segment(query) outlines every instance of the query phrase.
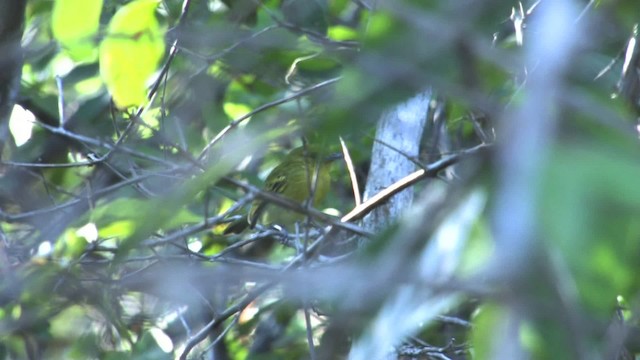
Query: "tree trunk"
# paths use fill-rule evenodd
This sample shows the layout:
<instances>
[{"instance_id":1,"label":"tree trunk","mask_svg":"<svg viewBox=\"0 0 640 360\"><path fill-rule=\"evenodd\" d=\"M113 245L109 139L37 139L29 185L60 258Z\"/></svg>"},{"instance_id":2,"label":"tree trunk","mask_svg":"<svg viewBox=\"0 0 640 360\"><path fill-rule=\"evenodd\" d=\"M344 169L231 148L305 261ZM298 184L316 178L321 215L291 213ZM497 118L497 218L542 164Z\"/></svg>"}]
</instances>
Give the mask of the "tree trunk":
<instances>
[{"instance_id":1,"label":"tree trunk","mask_svg":"<svg viewBox=\"0 0 640 360\"><path fill-rule=\"evenodd\" d=\"M409 157L416 157L419 153L420 143L426 123L429 106L432 96L431 90L427 90L383 113L379 121L376 131L376 140L373 146L370 168L364 194L364 200L369 199L380 191L416 170L416 165ZM369 231L376 232L383 229L400 216L403 210L407 209L411 206L413 199L413 189L409 188L397 194L388 201L375 209L363 219L363 227Z\"/></svg>"},{"instance_id":2,"label":"tree trunk","mask_svg":"<svg viewBox=\"0 0 640 360\"><path fill-rule=\"evenodd\" d=\"M18 94L20 86L21 72L23 59L22 54L21 41L24 25L26 0L0 0L0 160L7 141L11 141L8 124L10 116Z\"/></svg>"}]
</instances>

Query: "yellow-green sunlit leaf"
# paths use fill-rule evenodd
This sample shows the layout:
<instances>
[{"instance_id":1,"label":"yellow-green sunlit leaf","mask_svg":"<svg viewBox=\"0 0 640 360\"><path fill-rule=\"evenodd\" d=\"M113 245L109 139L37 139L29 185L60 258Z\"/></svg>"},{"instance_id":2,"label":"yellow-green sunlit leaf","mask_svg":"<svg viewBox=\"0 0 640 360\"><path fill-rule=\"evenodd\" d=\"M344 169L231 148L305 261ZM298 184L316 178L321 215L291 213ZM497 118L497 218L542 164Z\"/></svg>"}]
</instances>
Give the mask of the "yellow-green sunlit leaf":
<instances>
[{"instance_id":1,"label":"yellow-green sunlit leaf","mask_svg":"<svg viewBox=\"0 0 640 360\"><path fill-rule=\"evenodd\" d=\"M132 106L141 106L146 102L147 86L148 81L157 68L158 64L164 53L164 30L160 26L155 16L155 11L158 4L157 0L137 0L126 5L119 9L110 22L107 34L100 47L100 73L116 105L120 108L126 108Z\"/></svg>"},{"instance_id":2,"label":"yellow-green sunlit leaf","mask_svg":"<svg viewBox=\"0 0 640 360\"><path fill-rule=\"evenodd\" d=\"M358 38L358 34L355 29L346 26L339 25L333 26L328 29L328 37L335 40L341 41L350 40L354 40Z\"/></svg>"},{"instance_id":3,"label":"yellow-green sunlit leaf","mask_svg":"<svg viewBox=\"0 0 640 360\"><path fill-rule=\"evenodd\" d=\"M248 106L244 104L232 103L227 102L223 106L224 111L227 116L231 119L236 119L249 113L251 110Z\"/></svg>"},{"instance_id":4,"label":"yellow-green sunlit leaf","mask_svg":"<svg viewBox=\"0 0 640 360\"><path fill-rule=\"evenodd\" d=\"M55 0L52 15L52 31L54 36L73 59L77 61L94 61L97 53L94 38L98 31L99 27L99 20L103 4L103 0Z\"/></svg>"}]
</instances>

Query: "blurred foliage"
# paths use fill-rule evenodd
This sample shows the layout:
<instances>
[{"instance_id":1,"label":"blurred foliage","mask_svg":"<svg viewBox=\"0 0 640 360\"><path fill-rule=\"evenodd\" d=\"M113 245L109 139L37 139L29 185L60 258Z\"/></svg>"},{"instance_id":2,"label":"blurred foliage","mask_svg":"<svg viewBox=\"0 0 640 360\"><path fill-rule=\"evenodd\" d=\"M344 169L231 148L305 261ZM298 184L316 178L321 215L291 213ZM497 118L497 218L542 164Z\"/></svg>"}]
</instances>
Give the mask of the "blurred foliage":
<instances>
[{"instance_id":1,"label":"blurred foliage","mask_svg":"<svg viewBox=\"0 0 640 360\"><path fill-rule=\"evenodd\" d=\"M508 122L509 109L527 101L527 77L536 73L520 65L532 34L527 25L546 2L411 0L389 2L360 0L107 0L101 1L29 0L23 37L24 63L17 105L35 117L32 129L16 115L11 121L30 135L25 143L5 142L0 172L0 359L176 358L257 359L344 359L351 345L379 330L377 320L413 285L412 307L394 310L399 320L408 320L424 306L439 311L411 329L395 349L398 359L485 359L516 345L534 359L567 358L631 359L638 352L640 317L640 163L638 135L640 108L640 52L634 47L640 15L638 0L577 1L578 48L570 60L554 110L559 119L542 168L533 217L537 251L514 283L508 264L499 263L492 231L500 153L493 143L501 140L500 121ZM290 149L306 142L339 152L339 135L347 142L360 190L364 187L377 120L385 110L428 88L434 93L418 162L425 165L484 143L485 147L414 186L417 207L381 234L375 234L366 251L359 251L360 238L344 231L326 241L319 217L288 231L262 226L239 235L222 235L226 223L244 215L257 187ZM354 207L351 181L342 163L333 167L333 191L318 208L346 214ZM277 246L262 258L248 257L250 242L276 242ZM438 259L451 268L452 275L423 271L425 259ZM487 200L469 217L453 215L476 195ZM438 248L438 238L464 246ZM302 251L321 238L311 255ZM145 7L143 13L131 12L132 4ZM390 334L403 331L400 326L383 329Z\"/></svg>"}]
</instances>

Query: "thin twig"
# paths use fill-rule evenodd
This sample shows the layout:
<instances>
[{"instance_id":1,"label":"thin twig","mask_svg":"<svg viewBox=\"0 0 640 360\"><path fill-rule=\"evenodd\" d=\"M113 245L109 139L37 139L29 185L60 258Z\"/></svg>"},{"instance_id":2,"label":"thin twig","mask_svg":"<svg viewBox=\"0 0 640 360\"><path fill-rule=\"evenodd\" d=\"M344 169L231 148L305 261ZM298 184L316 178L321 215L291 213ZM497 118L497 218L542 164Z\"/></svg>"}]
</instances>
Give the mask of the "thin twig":
<instances>
[{"instance_id":1,"label":"thin twig","mask_svg":"<svg viewBox=\"0 0 640 360\"><path fill-rule=\"evenodd\" d=\"M54 206L16 214L9 214L1 210L0 211L0 221L14 222L23 220L64 209L77 204L80 202L89 200L90 195L85 195L83 196L78 196L77 199L71 200L65 203ZM143 181L154 176L160 176L160 174L146 174L138 177L129 179L113 185L98 190L93 193L94 198L94 202L99 196L103 196L123 187ZM173 169L166 172L173 172L176 170Z\"/></svg>"},{"instance_id":2,"label":"thin twig","mask_svg":"<svg viewBox=\"0 0 640 360\"><path fill-rule=\"evenodd\" d=\"M418 167L424 170L425 166L422 162L420 162L417 156L412 156L410 155L406 152L394 146L383 140L376 138L373 139L373 140L398 153L413 163Z\"/></svg>"},{"instance_id":3,"label":"thin twig","mask_svg":"<svg viewBox=\"0 0 640 360\"><path fill-rule=\"evenodd\" d=\"M281 195L265 191L244 182L242 182L232 178L226 177L226 181L249 192L254 193L256 197L260 198L274 204L282 207L320 220L326 223L360 235L369 237L373 235L372 233L354 224L343 222L336 218L313 208L308 208L292 200Z\"/></svg>"},{"instance_id":4,"label":"thin twig","mask_svg":"<svg viewBox=\"0 0 640 360\"><path fill-rule=\"evenodd\" d=\"M118 146L118 144L110 143L68 131L64 128L54 127L36 120L35 124L49 131L54 134L63 136L77 141L85 145L88 144L104 148L110 152L115 151L119 151L124 153L141 159L158 163L167 166L173 166L173 164L161 158L146 154L129 148L124 146ZM98 163L104 161L108 157L104 155L97 158L93 163ZM119 139L123 139L124 137L120 135Z\"/></svg>"},{"instance_id":5,"label":"thin twig","mask_svg":"<svg viewBox=\"0 0 640 360\"><path fill-rule=\"evenodd\" d=\"M360 191L354 166L348 149L342 137L339 138L342 149L344 161L348 171L350 177L354 198L354 202L356 206L360 206L362 202L361 198Z\"/></svg>"},{"instance_id":6,"label":"thin twig","mask_svg":"<svg viewBox=\"0 0 640 360\"><path fill-rule=\"evenodd\" d=\"M235 314L240 312L255 300L259 296L271 287L275 285L275 282L270 282L255 288L248 293L246 295L240 302L228 308L213 319L208 323L194 335L190 338L189 338L185 344L185 348L179 358L181 360L186 360L188 355L193 348L207 337L211 330L227 319Z\"/></svg>"},{"instance_id":7,"label":"thin twig","mask_svg":"<svg viewBox=\"0 0 640 360\"><path fill-rule=\"evenodd\" d=\"M150 239L142 242L142 246L153 247L165 244L210 228L212 225L220 223L228 217L232 213L241 208L253 199L251 196L246 196L232 205L229 209L223 213L206 219L198 224L181 229L173 233L159 239Z\"/></svg>"},{"instance_id":8,"label":"thin twig","mask_svg":"<svg viewBox=\"0 0 640 360\"><path fill-rule=\"evenodd\" d=\"M460 326L467 328L471 328L473 327L472 323L466 320L457 317L441 315L437 315L439 316L436 316L436 320L444 323L452 324Z\"/></svg>"},{"instance_id":9,"label":"thin twig","mask_svg":"<svg viewBox=\"0 0 640 360\"><path fill-rule=\"evenodd\" d=\"M82 161L70 163L30 163L10 161L0 161L0 165L15 167L32 168L66 168L77 167L92 166L103 161L96 159L94 160Z\"/></svg>"},{"instance_id":10,"label":"thin twig","mask_svg":"<svg viewBox=\"0 0 640 360\"><path fill-rule=\"evenodd\" d=\"M59 127L64 127L66 121L64 108L65 106L64 95L62 79L60 76L56 75L55 78L58 91L58 105L59 123Z\"/></svg>"},{"instance_id":11,"label":"thin twig","mask_svg":"<svg viewBox=\"0 0 640 360\"><path fill-rule=\"evenodd\" d=\"M263 105L244 115L233 121L219 132L203 149L198 157L198 160L202 160L208 152L210 148L214 146L219 141L230 131L237 127L240 124L252 116L258 113L268 109L288 102L296 99L309 93L335 83L341 79L341 77L336 77L324 81L301 90L290 95L272 102Z\"/></svg>"},{"instance_id":12,"label":"thin twig","mask_svg":"<svg viewBox=\"0 0 640 360\"><path fill-rule=\"evenodd\" d=\"M309 350L310 359L315 360L316 358L315 348L313 338L313 331L311 323L310 313L308 304L305 304L304 309L305 323L306 327L307 339Z\"/></svg>"},{"instance_id":13,"label":"thin twig","mask_svg":"<svg viewBox=\"0 0 640 360\"><path fill-rule=\"evenodd\" d=\"M214 346L226 336L226 335L238 322L240 317L240 313L237 313L234 317L233 319L225 328L202 352L202 354L204 354L208 352ZM199 357L204 359L204 356Z\"/></svg>"},{"instance_id":14,"label":"thin twig","mask_svg":"<svg viewBox=\"0 0 640 360\"><path fill-rule=\"evenodd\" d=\"M172 44L170 49L168 58L153 84L147 96L148 102L147 106L151 106L150 105L158 90L163 78L165 77L169 70L170 66L173 61L179 50L178 45L178 40L176 39ZM176 28L180 28L186 19L190 6L192 0L184 0L182 6L181 13ZM146 107L140 107L136 113L136 117L140 117L144 111Z\"/></svg>"},{"instance_id":15,"label":"thin twig","mask_svg":"<svg viewBox=\"0 0 640 360\"><path fill-rule=\"evenodd\" d=\"M190 351L200 342L204 340L209 332L219 324L234 314L241 311L263 293L270 288L277 284L274 280L255 288L245 295L245 297L238 303L228 308L207 324L196 334L188 339L183 352L180 356L181 360L186 359ZM286 265L280 269L280 273L290 270L308 259L308 254L301 253ZM309 245L309 253L315 250L323 240L324 236Z\"/></svg>"}]
</instances>

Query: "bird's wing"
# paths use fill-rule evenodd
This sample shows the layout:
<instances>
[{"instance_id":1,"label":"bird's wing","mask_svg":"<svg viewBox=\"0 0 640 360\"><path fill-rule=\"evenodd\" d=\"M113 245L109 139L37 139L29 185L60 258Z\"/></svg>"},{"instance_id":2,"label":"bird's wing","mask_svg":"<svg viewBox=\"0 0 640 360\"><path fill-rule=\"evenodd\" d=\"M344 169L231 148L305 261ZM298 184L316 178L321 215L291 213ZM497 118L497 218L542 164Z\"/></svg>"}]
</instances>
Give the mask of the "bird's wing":
<instances>
[{"instance_id":1,"label":"bird's wing","mask_svg":"<svg viewBox=\"0 0 640 360\"><path fill-rule=\"evenodd\" d=\"M286 178L284 174L282 175L273 177L269 176L266 181L265 186L265 191L274 193L281 194L285 191L287 184ZM262 214L268 202L257 198L249 213L248 220L250 227L253 228Z\"/></svg>"}]
</instances>

